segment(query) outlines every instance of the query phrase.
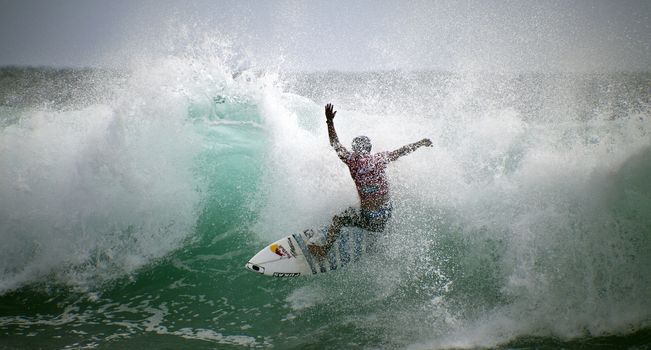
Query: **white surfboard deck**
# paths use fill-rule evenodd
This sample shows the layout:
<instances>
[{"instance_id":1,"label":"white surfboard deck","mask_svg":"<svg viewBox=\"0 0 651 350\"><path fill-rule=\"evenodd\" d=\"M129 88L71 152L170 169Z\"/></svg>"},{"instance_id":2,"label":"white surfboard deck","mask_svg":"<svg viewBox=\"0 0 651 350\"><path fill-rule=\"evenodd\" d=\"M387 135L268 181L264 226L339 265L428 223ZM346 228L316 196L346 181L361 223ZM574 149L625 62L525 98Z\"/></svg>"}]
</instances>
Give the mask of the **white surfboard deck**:
<instances>
[{"instance_id":1,"label":"white surfboard deck","mask_svg":"<svg viewBox=\"0 0 651 350\"><path fill-rule=\"evenodd\" d=\"M310 253L306 245L314 242L319 244L323 241L327 230L327 226L318 230L309 229L299 233L290 235L274 242L262 249L247 262L245 267L254 272L273 277L290 277L307 276L336 270L358 260L365 252L370 239L372 239L371 234L364 230L357 228L343 228L338 238L325 256L321 258Z\"/></svg>"}]
</instances>

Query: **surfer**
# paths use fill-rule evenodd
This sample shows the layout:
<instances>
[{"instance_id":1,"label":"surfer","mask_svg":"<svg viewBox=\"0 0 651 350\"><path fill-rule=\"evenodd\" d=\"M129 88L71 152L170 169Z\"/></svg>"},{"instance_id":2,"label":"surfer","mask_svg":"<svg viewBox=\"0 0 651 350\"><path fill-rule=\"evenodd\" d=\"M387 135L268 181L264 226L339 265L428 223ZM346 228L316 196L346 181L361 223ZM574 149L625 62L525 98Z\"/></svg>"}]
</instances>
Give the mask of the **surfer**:
<instances>
[{"instance_id":1,"label":"surfer","mask_svg":"<svg viewBox=\"0 0 651 350\"><path fill-rule=\"evenodd\" d=\"M372 144L369 138L365 136L355 137L352 142L352 152L346 149L339 141L334 125L334 118L337 112L333 110L333 105L329 103L325 107L325 113L330 143L337 153L338 157L346 164L355 183L361 204L360 209L351 207L332 218L332 222L328 230L325 245L307 245L312 254L323 257L329 250L337 238L342 227L356 226L369 231L380 232L384 230L386 223L391 216L392 208L389 193L389 188L385 173L386 165L391 162L414 151L418 148L423 146L432 147L432 142L426 138L414 143L406 145L396 150L388 152L371 153Z\"/></svg>"}]
</instances>

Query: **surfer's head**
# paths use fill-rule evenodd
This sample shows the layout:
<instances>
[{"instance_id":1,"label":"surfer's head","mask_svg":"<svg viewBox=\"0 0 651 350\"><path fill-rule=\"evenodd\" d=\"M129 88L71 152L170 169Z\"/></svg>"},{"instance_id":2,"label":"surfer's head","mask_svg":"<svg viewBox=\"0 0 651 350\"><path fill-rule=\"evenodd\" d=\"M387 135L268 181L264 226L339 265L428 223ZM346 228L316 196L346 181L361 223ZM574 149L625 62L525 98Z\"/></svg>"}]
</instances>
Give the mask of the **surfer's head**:
<instances>
[{"instance_id":1,"label":"surfer's head","mask_svg":"<svg viewBox=\"0 0 651 350\"><path fill-rule=\"evenodd\" d=\"M371 142L369 138L365 136L359 136L354 138L352 142L352 146L353 152L365 154L366 153L370 153L372 147Z\"/></svg>"}]
</instances>

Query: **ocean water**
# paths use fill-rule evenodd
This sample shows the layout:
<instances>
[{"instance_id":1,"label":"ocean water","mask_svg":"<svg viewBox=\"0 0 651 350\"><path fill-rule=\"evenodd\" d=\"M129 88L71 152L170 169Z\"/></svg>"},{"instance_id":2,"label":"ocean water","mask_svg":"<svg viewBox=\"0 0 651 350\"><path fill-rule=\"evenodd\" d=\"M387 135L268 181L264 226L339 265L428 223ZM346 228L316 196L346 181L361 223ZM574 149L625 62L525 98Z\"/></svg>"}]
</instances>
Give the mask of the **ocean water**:
<instances>
[{"instance_id":1,"label":"ocean water","mask_svg":"<svg viewBox=\"0 0 651 350\"><path fill-rule=\"evenodd\" d=\"M199 349L271 348L280 349L435 349L462 348L553 349L651 349L651 73L508 73L415 71L290 73L271 69L235 69L227 60L213 54L162 57L119 71L4 68L0 78L0 348ZM322 106L334 102L340 139L347 144L360 133L371 137L376 151L391 150L427 136L435 147L422 149L392 164L389 169L395 215L378 241L378 251L344 270L310 278L270 279L244 270L246 260L269 242L296 231L326 223L333 214L357 203L353 181L328 144Z\"/></svg>"}]
</instances>

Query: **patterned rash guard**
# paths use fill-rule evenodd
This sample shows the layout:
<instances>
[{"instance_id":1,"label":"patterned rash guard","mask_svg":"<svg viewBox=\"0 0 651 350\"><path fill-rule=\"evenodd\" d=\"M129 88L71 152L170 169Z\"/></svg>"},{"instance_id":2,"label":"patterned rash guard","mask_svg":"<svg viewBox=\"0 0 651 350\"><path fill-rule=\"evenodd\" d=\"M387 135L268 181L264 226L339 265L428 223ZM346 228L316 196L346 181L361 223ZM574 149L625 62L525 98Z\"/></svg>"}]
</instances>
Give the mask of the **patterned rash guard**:
<instances>
[{"instance_id":1,"label":"patterned rash guard","mask_svg":"<svg viewBox=\"0 0 651 350\"><path fill-rule=\"evenodd\" d=\"M348 165L350 173L356 185L359 196L362 201L379 198L388 194L388 183L386 179L385 170L389 160L389 152L382 152L374 154L364 154L352 153L344 162Z\"/></svg>"}]
</instances>

